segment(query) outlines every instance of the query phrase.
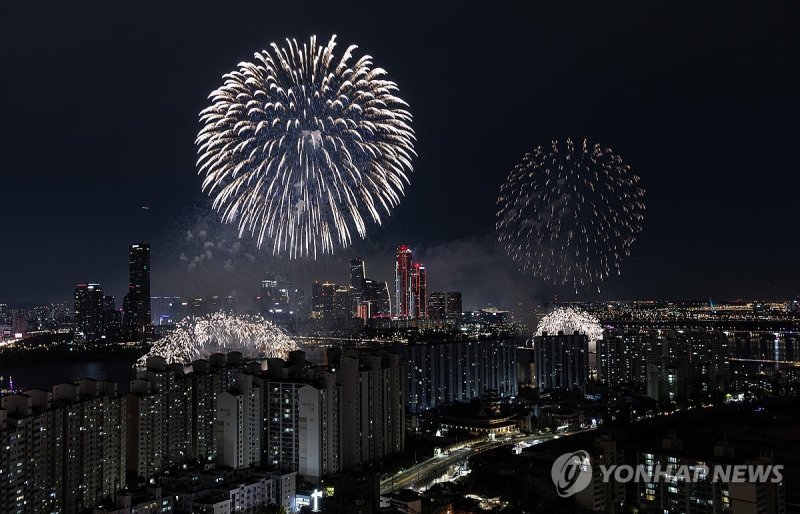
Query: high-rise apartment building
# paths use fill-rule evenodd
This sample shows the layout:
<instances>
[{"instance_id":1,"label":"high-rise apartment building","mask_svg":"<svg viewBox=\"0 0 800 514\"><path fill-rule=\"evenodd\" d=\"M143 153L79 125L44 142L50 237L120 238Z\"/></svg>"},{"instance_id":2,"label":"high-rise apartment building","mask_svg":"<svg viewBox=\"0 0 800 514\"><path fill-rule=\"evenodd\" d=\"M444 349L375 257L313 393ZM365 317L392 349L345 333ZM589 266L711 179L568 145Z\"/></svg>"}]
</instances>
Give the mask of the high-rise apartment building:
<instances>
[{"instance_id":1,"label":"high-rise apartment building","mask_svg":"<svg viewBox=\"0 0 800 514\"><path fill-rule=\"evenodd\" d=\"M5 470L0 477L0 512L17 513L59 513L63 507L63 435L64 411L52 408L52 395L49 391L35 390L0 398L0 469Z\"/></svg>"},{"instance_id":2,"label":"high-rise apartment building","mask_svg":"<svg viewBox=\"0 0 800 514\"><path fill-rule=\"evenodd\" d=\"M137 378L130 382L130 393L127 397L127 468L147 481L170 467L183 464L193 457L192 425L193 402L192 397L192 377L185 374L182 364L167 364L162 357L153 357L148 360L146 369L137 372Z\"/></svg>"},{"instance_id":3,"label":"high-rise apartment building","mask_svg":"<svg viewBox=\"0 0 800 514\"><path fill-rule=\"evenodd\" d=\"M62 466L63 510L64 514L77 514L92 508L105 498L112 497L125 487L126 411L125 398L117 396L117 383L84 379L74 383L59 384L53 387L53 406L63 410L63 462Z\"/></svg>"},{"instance_id":4,"label":"high-rise apartment building","mask_svg":"<svg viewBox=\"0 0 800 514\"><path fill-rule=\"evenodd\" d=\"M534 356L536 371L536 383L541 391L557 389L579 389L585 386L589 377L588 354L588 335L576 333L572 334L566 334L560 333L556 335L543 334L534 338Z\"/></svg>"},{"instance_id":5,"label":"high-rise apartment building","mask_svg":"<svg viewBox=\"0 0 800 514\"><path fill-rule=\"evenodd\" d=\"M292 469L313 480L338 473L341 469L340 408L340 387L336 384L334 372L308 367L303 352L294 352L291 364L278 359L270 361L270 368L265 380L266 398L265 407L267 464L283 469Z\"/></svg>"},{"instance_id":6,"label":"high-rise apartment building","mask_svg":"<svg viewBox=\"0 0 800 514\"><path fill-rule=\"evenodd\" d=\"M0 401L0 472L0 512L17 513L53 513L76 514L91 509L104 499L112 496L125 487L125 446L126 442L125 399L116 395L116 384L87 379L76 382L56 385L49 391L38 389L3 397Z\"/></svg>"},{"instance_id":7,"label":"high-rise apartment building","mask_svg":"<svg viewBox=\"0 0 800 514\"><path fill-rule=\"evenodd\" d=\"M207 463L215 462L217 453L216 423L217 415L217 395L233 386L235 380L243 366L240 353L234 352L227 355L215 354L208 359L197 360L192 363L191 379L192 383L192 456L200 462Z\"/></svg>"},{"instance_id":8,"label":"high-rise apartment building","mask_svg":"<svg viewBox=\"0 0 800 514\"><path fill-rule=\"evenodd\" d=\"M335 374L324 372L319 374L314 382L303 386L298 389L298 473L312 480L317 480L323 476L333 475L341 471L340 389L335 382Z\"/></svg>"},{"instance_id":9,"label":"high-rise apartment building","mask_svg":"<svg viewBox=\"0 0 800 514\"><path fill-rule=\"evenodd\" d=\"M234 386L230 390L219 393L216 398L217 413L215 426L217 449L217 463L222 466L239 469L261 465L262 449L264 438L264 382L251 374L239 373Z\"/></svg>"},{"instance_id":10,"label":"high-rise apartment building","mask_svg":"<svg viewBox=\"0 0 800 514\"><path fill-rule=\"evenodd\" d=\"M396 453L402 453L405 448L405 400L406 394L405 369L399 354L384 351L374 352L347 350L340 358L336 372L336 382L341 386L342 468L347 469L357 469Z\"/></svg>"},{"instance_id":11,"label":"high-rise apartment building","mask_svg":"<svg viewBox=\"0 0 800 514\"><path fill-rule=\"evenodd\" d=\"M404 364L407 370L407 386L408 408L411 413L418 413L438 406L461 402L468 402L485 394L487 390L494 390L502 397L515 396L517 392L516 369L516 346L512 339L473 339L462 341L419 342L407 345L402 348Z\"/></svg>"},{"instance_id":12,"label":"high-rise apartment building","mask_svg":"<svg viewBox=\"0 0 800 514\"><path fill-rule=\"evenodd\" d=\"M647 383L647 364L659 364L661 360L660 343L653 334L637 331L609 330L604 333L603 338L597 341L597 358L598 378L601 382L611 386L621 386L631 384L639 384L643 385Z\"/></svg>"}]
</instances>

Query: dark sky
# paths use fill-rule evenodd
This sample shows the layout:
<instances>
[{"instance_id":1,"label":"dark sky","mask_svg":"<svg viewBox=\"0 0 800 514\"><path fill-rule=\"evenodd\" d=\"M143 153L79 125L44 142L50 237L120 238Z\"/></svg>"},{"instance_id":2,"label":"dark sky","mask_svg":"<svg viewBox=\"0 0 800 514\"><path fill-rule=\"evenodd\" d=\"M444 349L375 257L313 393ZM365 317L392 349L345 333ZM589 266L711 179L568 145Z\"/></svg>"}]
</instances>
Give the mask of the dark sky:
<instances>
[{"instance_id":1,"label":"dark sky","mask_svg":"<svg viewBox=\"0 0 800 514\"><path fill-rule=\"evenodd\" d=\"M341 46L353 42L389 72L414 113L418 158L406 198L383 227L370 231L369 240L318 262L288 265L300 285L312 278L345 279L347 258L355 254L367 255L369 275L390 279L393 246L406 241L428 262L431 288L463 288L467 305L516 302L520 297L548 298L559 292L517 272L492 241L496 193L502 180L525 152L556 137L588 138L615 149L640 176L648 192L644 229L621 273L584 298L793 297L800 291L798 206L800 111L800 2L546 2L483 2L472 8L464 2L213 2L47 2L28 0L0 4L2 219L0 263L0 302L68 299L76 281L99 281L119 296L126 281L127 245L143 238L153 242L153 294L251 293L249 286L267 269L286 265L263 255L236 261L217 259L191 271L186 265L194 250L184 234L195 226L200 182L194 167L197 116L224 73L273 41L336 33Z\"/></svg>"}]
</instances>

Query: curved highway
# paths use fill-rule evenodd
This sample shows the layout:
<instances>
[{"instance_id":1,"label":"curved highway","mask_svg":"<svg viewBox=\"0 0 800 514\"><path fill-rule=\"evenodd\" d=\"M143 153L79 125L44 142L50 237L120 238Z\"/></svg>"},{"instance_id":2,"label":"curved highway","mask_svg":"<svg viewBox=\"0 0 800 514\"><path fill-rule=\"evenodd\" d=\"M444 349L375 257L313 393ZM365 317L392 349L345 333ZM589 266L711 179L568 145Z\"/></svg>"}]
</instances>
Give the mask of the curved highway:
<instances>
[{"instance_id":1,"label":"curved highway","mask_svg":"<svg viewBox=\"0 0 800 514\"><path fill-rule=\"evenodd\" d=\"M504 439L500 439L492 441L488 440L441 455L432 457L413 466L381 480L380 493L385 494L423 484L445 473L449 467L476 454L504 446L509 446L524 442L540 442L559 437L570 435L570 433L521 436Z\"/></svg>"}]
</instances>

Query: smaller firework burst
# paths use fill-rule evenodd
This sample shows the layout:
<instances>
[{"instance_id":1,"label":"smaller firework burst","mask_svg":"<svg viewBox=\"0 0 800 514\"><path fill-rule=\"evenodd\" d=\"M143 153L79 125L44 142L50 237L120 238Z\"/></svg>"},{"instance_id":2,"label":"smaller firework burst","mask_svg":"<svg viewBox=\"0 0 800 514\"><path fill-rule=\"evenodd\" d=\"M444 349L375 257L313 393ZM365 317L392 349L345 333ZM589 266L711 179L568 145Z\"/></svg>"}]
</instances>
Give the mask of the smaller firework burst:
<instances>
[{"instance_id":1,"label":"smaller firework burst","mask_svg":"<svg viewBox=\"0 0 800 514\"><path fill-rule=\"evenodd\" d=\"M554 141L549 147L535 147L510 173L500 192L496 226L498 239L522 270L553 283L572 286L577 291L591 284L597 286L612 273L619 274L622 261L630 254L630 249L641 229L645 206L643 202L644 189L640 187L639 178L612 150L586 141L576 143L569 139L563 142Z\"/></svg>"},{"instance_id":2,"label":"smaller firework burst","mask_svg":"<svg viewBox=\"0 0 800 514\"><path fill-rule=\"evenodd\" d=\"M289 352L299 349L298 345L281 329L270 322L258 316L234 316L219 312L208 316L187 318L178 323L175 330L156 342L148 353L137 361L138 368L145 366L147 358L154 356L161 356L171 363L189 364L195 360L207 358L215 353L241 352L246 359L270 358L287 358Z\"/></svg>"},{"instance_id":3,"label":"smaller firework burst","mask_svg":"<svg viewBox=\"0 0 800 514\"><path fill-rule=\"evenodd\" d=\"M603 338L603 329L598 319L586 312L570 307L559 307L554 310L542 318L536 329L535 335L539 336L545 333L553 335L562 332L565 334L572 334L577 331L578 333L587 335L589 339L590 351L595 347L597 341Z\"/></svg>"}]
</instances>

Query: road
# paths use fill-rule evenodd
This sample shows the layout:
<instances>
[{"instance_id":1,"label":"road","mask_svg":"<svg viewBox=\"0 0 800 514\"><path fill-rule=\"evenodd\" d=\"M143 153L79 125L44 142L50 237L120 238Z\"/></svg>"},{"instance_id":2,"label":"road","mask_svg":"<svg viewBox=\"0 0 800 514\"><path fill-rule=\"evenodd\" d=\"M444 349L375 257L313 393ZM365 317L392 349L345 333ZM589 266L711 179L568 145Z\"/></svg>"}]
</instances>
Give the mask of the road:
<instances>
[{"instance_id":1,"label":"road","mask_svg":"<svg viewBox=\"0 0 800 514\"><path fill-rule=\"evenodd\" d=\"M569 433L558 434L519 436L507 439L500 439L493 441L486 441L445 454L432 457L394 475L381 480L380 490L381 494L393 492L427 482L431 478L441 476L451 466L461 461L485 451L494 449L504 446L509 446L524 442L540 442L563 436L570 435Z\"/></svg>"}]
</instances>

